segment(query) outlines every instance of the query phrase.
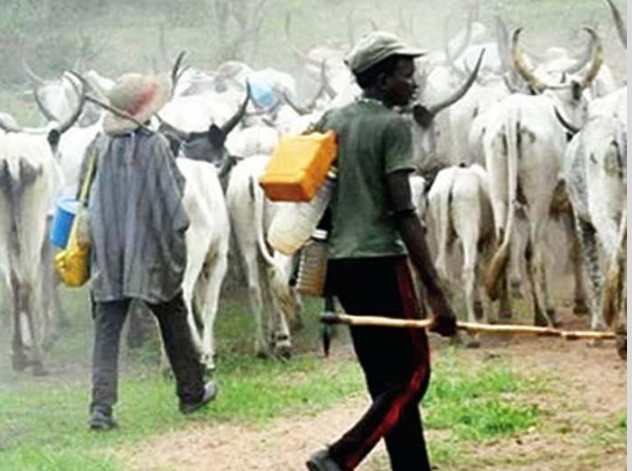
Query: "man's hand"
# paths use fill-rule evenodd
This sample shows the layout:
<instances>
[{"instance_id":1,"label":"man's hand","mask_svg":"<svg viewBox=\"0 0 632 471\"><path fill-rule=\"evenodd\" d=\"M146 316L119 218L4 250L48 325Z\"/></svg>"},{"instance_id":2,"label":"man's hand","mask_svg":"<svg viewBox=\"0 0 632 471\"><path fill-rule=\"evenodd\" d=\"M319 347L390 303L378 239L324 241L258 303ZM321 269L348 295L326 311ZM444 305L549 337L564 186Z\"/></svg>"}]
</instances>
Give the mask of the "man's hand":
<instances>
[{"instance_id":1,"label":"man's hand","mask_svg":"<svg viewBox=\"0 0 632 471\"><path fill-rule=\"evenodd\" d=\"M444 293L438 293L433 295L428 295L428 301L433 312L432 324L429 329L430 331L438 333L443 336L454 336L457 332L457 322L455 313L443 294Z\"/></svg>"}]
</instances>

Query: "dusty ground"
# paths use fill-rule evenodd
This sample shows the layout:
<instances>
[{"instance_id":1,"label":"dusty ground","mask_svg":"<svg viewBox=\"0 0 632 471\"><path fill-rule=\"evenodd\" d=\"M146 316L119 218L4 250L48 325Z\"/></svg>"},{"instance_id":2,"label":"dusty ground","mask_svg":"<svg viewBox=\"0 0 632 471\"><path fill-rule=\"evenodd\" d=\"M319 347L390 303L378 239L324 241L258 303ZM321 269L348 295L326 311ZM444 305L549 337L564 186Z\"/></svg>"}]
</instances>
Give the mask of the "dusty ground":
<instances>
[{"instance_id":1,"label":"dusty ground","mask_svg":"<svg viewBox=\"0 0 632 471\"><path fill-rule=\"evenodd\" d=\"M577 343L548 339L497 339L487 339L485 347L477 351L461 350L458 354L480 359L490 355L504 357L523 374L543 374L552 379L545 392L533 398L543 412L542 424L535 430L530 430L518 437L479 444L463 451L468 457L468 464L449 469L469 470L474 462L479 471L567 470L572 471L592 470L617 471L626 469L626 445L608 443L607 437L598 434L604 423L615 423L615 417L621 417L626 407L626 363L617 358L610 343L600 348ZM139 448L119 450L115 453L128 462L130 470L227 471L303 470L306 457L345 430L364 409L367 399L359 397L350 399L334 408L315 416L278 420L264 429L253 429L241 426L225 425L200 426L168 434L146 442ZM359 470L378 471L387 469L383 447L379 446ZM430 442L440 442L442 437L431 431L427 434ZM574 328L578 324L566 312L567 327ZM435 355L442 355L439 347Z\"/></svg>"}]
</instances>

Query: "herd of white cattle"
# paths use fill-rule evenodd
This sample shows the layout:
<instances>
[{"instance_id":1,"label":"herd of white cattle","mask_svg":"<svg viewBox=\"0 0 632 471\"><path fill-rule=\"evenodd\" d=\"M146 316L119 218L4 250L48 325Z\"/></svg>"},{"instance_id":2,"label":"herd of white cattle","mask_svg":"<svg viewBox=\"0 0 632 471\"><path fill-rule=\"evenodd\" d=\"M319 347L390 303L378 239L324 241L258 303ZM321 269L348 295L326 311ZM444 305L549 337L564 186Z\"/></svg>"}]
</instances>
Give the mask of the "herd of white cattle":
<instances>
[{"instance_id":1,"label":"herd of white cattle","mask_svg":"<svg viewBox=\"0 0 632 471\"><path fill-rule=\"evenodd\" d=\"M587 53L575 58L563 47L551 47L536 58L524 52L519 44L520 29L489 39L484 24L472 21L440 51L433 51L417 60L419 92L413 107L401 111L410 117L418 175L411 177L416 207L433 237L438 271L449 282L447 263L449 248L458 241L462 254L461 282L469 321L481 320L484 297L499 304L495 319L511 316L510 275L524 262L536 323L555 325L559 322L549 298L543 238L552 217L566 221L575 275L575 312L589 313L593 330L612 327L625 301L625 290L621 288L626 255L627 111L627 86L616 83L604 59L601 37L586 27ZM187 234L188 259L183 288L191 326L207 365L212 368L215 351L213 328L231 250L237 250L243 262L255 324L255 348L258 355L290 355L291 345L290 321L300 315L301 301L290 282L295 266L291 257L274 252L266 241L266 232L280 204L269 201L257 183L280 136L306 131L326 110L347 104L361 93L343 62L346 51L321 46L304 55L305 67L300 83L311 83L318 92L310 104L298 105L297 78L272 68L253 70L244 63L230 61L211 71L174 66L172 99L153 120L151 127L168 138L186 181L184 204L192 222ZM76 195L82 162L89 145L101 131L103 109L84 99L88 95L104 101L113 81L91 70L78 75L67 71L57 79L38 82L34 95L47 123L41 128L21 128L10 115L0 113L0 270L6 283L11 309L13 368L19 371L32 366L34 374L44 373L44 346L54 335L57 312L48 230L55 199L63 195ZM607 0L624 47L626 31L614 4ZM590 291L583 285L584 269L590 281Z\"/></svg>"}]
</instances>

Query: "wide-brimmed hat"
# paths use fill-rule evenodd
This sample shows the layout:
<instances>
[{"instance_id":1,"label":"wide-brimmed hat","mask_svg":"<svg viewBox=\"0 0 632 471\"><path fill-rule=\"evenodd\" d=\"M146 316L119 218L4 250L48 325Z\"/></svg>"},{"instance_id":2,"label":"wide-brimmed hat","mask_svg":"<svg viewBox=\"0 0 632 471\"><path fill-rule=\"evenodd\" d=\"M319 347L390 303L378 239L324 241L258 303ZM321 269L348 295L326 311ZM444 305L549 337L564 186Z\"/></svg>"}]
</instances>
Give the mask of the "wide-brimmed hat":
<instances>
[{"instance_id":1,"label":"wide-brimmed hat","mask_svg":"<svg viewBox=\"0 0 632 471\"><path fill-rule=\"evenodd\" d=\"M347 56L345 62L354 74L362 73L373 66L394 55L413 57L420 57L428 52L422 49L413 47L406 44L398 37L391 33L383 31L374 31L362 37Z\"/></svg>"},{"instance_id":2,"label":"wide-brimmed hat","mask_svg":"<svg viewBox=\"0 0 632 471\"><path fill-rule=\"evenodd\" d=\"M138 123L143 123L163 107L170 98L171 90L171 81L167 76L159 75L145 75L137 73L127 73L120 76L113 87L107 94L111 106L123 113L118 114L108 111L103 122L104 131L108 134L122 134L130 132L139 127ZM127 119L125 115L129 116L134 119Z\"/></svg>"}]
</instances>

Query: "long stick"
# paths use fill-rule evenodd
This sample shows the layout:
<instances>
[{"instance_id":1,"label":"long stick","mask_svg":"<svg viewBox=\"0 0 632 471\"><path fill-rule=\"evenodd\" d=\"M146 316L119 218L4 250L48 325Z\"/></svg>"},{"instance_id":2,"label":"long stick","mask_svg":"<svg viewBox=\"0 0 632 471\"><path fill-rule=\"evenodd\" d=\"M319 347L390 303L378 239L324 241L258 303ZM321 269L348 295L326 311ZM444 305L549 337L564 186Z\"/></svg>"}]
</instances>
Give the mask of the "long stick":
<instances>
[{"instance_id":1,"label":"long stick","mask_svg":"<svg viewBox=\"0 0 632 471\"><path fill-rule=\"evenodd\" d=\"M476 332L494 334L531 335L549 337L560 337L566 340L616 340L616 334L612 332L574 331L565 331L553 328L518 325L491 325L463 322L457 322L457 329L472 333ZM320 320L326 324L345 324L353 326L369 326L425 329L431 326L432 319L415 320L396 319L378 316L364 316L341 314L330 312L321 313Z\"/></svg>"}]
</instances>

